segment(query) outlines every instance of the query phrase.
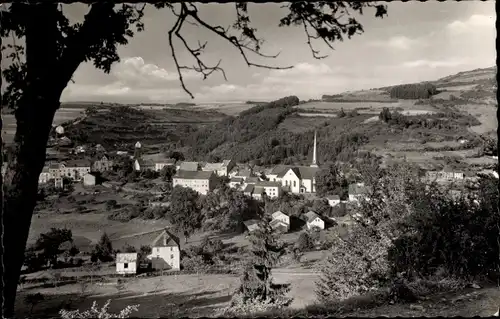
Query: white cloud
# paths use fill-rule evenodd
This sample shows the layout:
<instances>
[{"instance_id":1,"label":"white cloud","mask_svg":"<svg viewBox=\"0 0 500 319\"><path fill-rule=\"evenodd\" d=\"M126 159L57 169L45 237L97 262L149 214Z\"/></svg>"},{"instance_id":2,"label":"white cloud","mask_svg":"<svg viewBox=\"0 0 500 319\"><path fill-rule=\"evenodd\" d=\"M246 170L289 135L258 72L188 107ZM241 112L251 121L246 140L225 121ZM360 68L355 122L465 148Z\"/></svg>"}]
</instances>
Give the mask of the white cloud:
<instances>
[{"instance_id":1,"label":"white cloud","mask_svg":"<svg viewBox=\"0 0 500 319\"><path fill-rule=\"evenodd\" d=\"M123 59L111 68L111 74L119 81L131 86L144 87L156 87L164 85L169 82L177 81L180 80L176 71L169 71L154 64L146 63L142 57L129 57ZM191 71L183 72L183 79L191 79L200 76L195 72Z\"/></svg>"},{"instance_id":2,"label":"white cloud","mask_svg":"<svg viewBox=\"0 0 500 319\"><path fill-rule=\"evenodd\" d=\"M429 68L450 67L455 67L468 64L468 63L467 59L457 59L441 60L443 61L438 60L434 60L418 59L420 60L408 61L403 63L402 66L406 68L416 68L425 67Z\"/></svg>"},{"instance_id":3,"label":"white cloud","mask_svg":"<svg viewBox=\"0 0 500 319\"><path fill-rule=\"evenodd\" d=\"M385 47L393 49L402 50L408 50L414 46L421 44L421 41L417 39L412 39L408 37L404 36L394 36L384 41L373 41L368 43L368 45L376 47Z\"/></svg>"},{"instance_id":4,"label":"white cloud","mask_svg":"<svg viewBox=\"0 0 500 319\"><path fill-rule=\"evenodd\" d=\"M495 16L480 15L476 14L477 15L473 15L464 21L456 20L448 24L447 27L448 31L455 33L473 32L477 32L477 28L488 28L493 30L495 27Z\"/></svg>"}]
</instances>

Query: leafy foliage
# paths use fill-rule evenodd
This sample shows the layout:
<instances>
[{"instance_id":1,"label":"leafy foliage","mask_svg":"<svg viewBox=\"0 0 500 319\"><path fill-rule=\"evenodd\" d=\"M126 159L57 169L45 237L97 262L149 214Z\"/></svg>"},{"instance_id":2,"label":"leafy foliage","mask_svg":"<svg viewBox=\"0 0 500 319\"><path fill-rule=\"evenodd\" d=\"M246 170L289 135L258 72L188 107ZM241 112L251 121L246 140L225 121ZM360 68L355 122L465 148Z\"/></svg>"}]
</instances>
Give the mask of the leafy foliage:
<instances>
[{"instance_id":1,"label":"leafy foliage","mask_svg":"<svg viewBox=\"0 0 500 319\"><path fill-rule=\"evenodd\" d=\"M196 230L201 228L202 215L200 213L200 209L198 205L198 200L199 196L197 192L189 188L185 188L178 185L172 190L171 199L171 207L169 216L167 217L174 226L174 231L185 235L186 239Z\"/></svg>"},{"instance_id":2,"label":"leafy foliage","mask_svg":"<svg viewBox=\"0 0 500 319\"><path fill-rule=\"evenodd\" d=\"M113 248L112 245L111 241L106 233L103 233L99 241L96 245L92 254L94 256L99 260L103 262L106 262L114 260Z\"/></svg>"},{"instance_id":3,"label":"leafy foliage","mask_svg":"<svg viewBox=\"0 0 500 319\"><path fill-rule=\"evenodd\" d=\"M35 244L36 250L43 250L43 254L46 259L50 261L51 265L54 266L57 264L57 256L61 253L60 248L61 244L65 242L73 242L71 230L67 229L63 229L51 228L52 229L48 232L40 235Z\"/></svg>"},{"instance_id":4,"label":"leafy foliage","mask_svg":"<svg viewBox=\"0 0 500 319\"><path fill-rule=\"evenodd\" d=\"M327 195L334 194L339 196L344 197L347 190L348 184L346 178L340 174L338 167L334 164L330 164L319 171L316 175L316 191L319 196L323 197Z\"/></svg>"},{"instance_id":5,"label":"leafy foliage","mask_svg":"<svg viewBox=\"0 0 500 319\"><path fill-rule=\"evenodd\" d=\"M390 97L398 99L427 99L434 95L438 93L437 89L436 89L435 85L428 83L418 84L406 84L392 87L390 91Z\"/></svg>"}]
</instances>

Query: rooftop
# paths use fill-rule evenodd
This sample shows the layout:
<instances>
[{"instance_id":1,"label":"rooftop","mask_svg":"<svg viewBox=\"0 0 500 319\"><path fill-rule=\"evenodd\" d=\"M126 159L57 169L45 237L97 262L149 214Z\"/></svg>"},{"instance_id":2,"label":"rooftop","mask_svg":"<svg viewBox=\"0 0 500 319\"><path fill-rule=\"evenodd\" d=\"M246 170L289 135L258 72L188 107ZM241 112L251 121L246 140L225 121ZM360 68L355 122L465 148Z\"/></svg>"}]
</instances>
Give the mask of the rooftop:
<instances>
[{"instance_id":1,"label":"rooftop","mask_svg":"<svg viewBox=\"0 0 500 319\"><path fill-rule=\"evenodd\" d=\"M138 258L138 253L117 253L116 258L116 263L123 263L136 262Z\"/></svg>"},{"instance_id":2,"label":"rooftop","mask_svg":"<svg viewBox=\"0 0 500 319\"><path fill-rule=\"evenodd\" d=\"M187 179L192 179L207 180L212 176L213 172L211 171L202 171L182 170L182 168L175 174L174 178Z\"/></svg>"}]
</instances>

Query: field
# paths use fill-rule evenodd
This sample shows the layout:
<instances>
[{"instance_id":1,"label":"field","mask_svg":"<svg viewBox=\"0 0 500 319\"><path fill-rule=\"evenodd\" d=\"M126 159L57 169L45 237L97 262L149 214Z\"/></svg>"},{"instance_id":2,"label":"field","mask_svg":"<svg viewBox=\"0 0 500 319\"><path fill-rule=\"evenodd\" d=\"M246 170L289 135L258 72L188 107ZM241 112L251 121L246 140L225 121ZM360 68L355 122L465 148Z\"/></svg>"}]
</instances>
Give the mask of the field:
<instances>
[{"instance_id":1,"label":"field","mask_svg":"<svg viewBox=\"0 0 500 319\"><path fill-rule=\"evenodd\" d=\"M401 100L395 103L371 102L310 102L302 104L296 107L305 110L310 110L316 112L320 111L325 113L334 112L338 112L342 109L346 112L356 110L360 113L365 114L378 114L384 108L389 108L390 110L399 109L406 111L439 111L435 108L428 105L414 105L416 101L412 100Z\"/></svg>"},{"instance_id":2,"label":"field","mask_svg":"<svg viewBox=\"0 0 500 319\"><path fill-rule=\"evenodd\" d=\"M80 107L66 108L62 107L56 113L54 118L53 125L59 125L67 121L75 119L78 117L82 116L85 109ZM3 114L2 117L3 122L3 126L2 130L3 134L2 136L4 140L7 144L12 142L16 129L16 125L15 118L13 114Z\"/></svg>"}]
</instances>

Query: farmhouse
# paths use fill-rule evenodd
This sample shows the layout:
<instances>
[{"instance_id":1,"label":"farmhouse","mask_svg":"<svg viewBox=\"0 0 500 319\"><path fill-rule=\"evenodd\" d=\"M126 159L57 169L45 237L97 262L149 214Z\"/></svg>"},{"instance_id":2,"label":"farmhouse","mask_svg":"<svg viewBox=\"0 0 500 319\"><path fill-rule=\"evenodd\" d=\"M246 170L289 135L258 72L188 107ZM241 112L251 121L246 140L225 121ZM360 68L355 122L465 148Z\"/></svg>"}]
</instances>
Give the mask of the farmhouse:
<instances>
[{"instance_id":1,"label":"farmhouse","mask_svg":"<svg viewBox=\"0 0 500 319\"><path fill-rule=\"evenodd\" d=\"M243 186L244 182L243 178L231 178L229 182L229 187L232 188L241 188Z\"/></svg>"},{"instance_id":2,"label":"farmhouse","mask_svg":"<svg viewBox=\"0 0 500 319\"><path fill-rule=\"evenodd\" d=\"M229 173L229 177L242 178L245 182L247 179L248 178L253 176L253 172L251 168L237 169L233 168Z\"/></svg>"},{"instance_id":3,"label":"farmhouse","mask_svg":"<svg viewBox=\"0 0 500 319\"><path fill-rule=\"evenodd\" d=\"M103 155L99 157L94 162L92 165L92 170L98 172L102 172L111 170L113 166L113 161L108 158L108 156L104 155Z\"/></svg>"},{"instance_id":4,"label":"farmhouse","mask_svg":"<svg viewBox=\"0 0 500 319\"><path fill-rule=\"evenodd\" d=\"M161 161L157 161L155 164L155 171L159 172L160 171L165 167L168 166L173 166L175 167L176 160L172 158L168 159L162 160Z\"/></svg>"},{"instance_id":5,"label":"farmhouse","mask_svg":"<svg viewBox=\"0 0 500 319\"><path fill-rule=\"evenodd\" d=\"M44 184L48 182L52 177L50 172L48 166L44 166L41 173L40 172L39 179L39 184Z\"/></svg>"},{"instance_id":6,"label":"farmhouse","mask_svg":"<svg viewBox=\"0 0 500 319\"><path fill-rule=\"evenodd\" d=\"M201 169L204 171L212 171L219 176L228 176L230 171L237 165L231 160L224 160L223 162L219 163L208 163Z\"/></svg>"},{"instance_id":7,"label":"farmhouse","mask_svg":"<svg viewBox=\"0 0 500 319\"><path fill-rule=\"evenodd\" d=\"M124 274L122 275L131 274L136 274L137 270L138 257L138 253L117 253L116 258L116 272L119 274Z\"/></svg>"},{"instance_id":8,"label":"farmhouse","mask_svg":"<svg viewBox=\"0 0 500 319\"><path fill-rule=\"evenodd\" d=\"M359 202L360 199L363 199L368 200L369 198L368 196L370 192L370 188L363 183L357 183L353 184L350 184L348 189L349 199L350 202Z\"/></svg>"},{"instance_id":9,"label":"farmhouse","mask_svg":"<svg viewBox=\"0 0 500 319\"><path fill-rule=\"evenodd\" d=\"M426 172L426 178L431 181L443 182L450 181L456 181L463 180L464 178L464 173L462 172L455 171L449 167L445 167L443 170L439 171L430 171Z\"/></svg>"},{"instance_id":10,"label":"farmhouse","mask_svg":"<svg viewBox=\"0 0 500 319\"><path fill-rule=\"evenodd\" d=\"M199 171L200 169L200 163L198 162L180 162L176 167L177 170L188 171Z\"/></svg>"},{"instance_id":11,"label":"farmhouse","mask_svg":"<svg viewBox=\"0 0 500 319\"><path fill-rule=\"evenodd\" d=\"M250 233L258 229L259 227L259 220L253 219L251 220L244 221L244 224L248 230L249 234Z\"/></svg>"},{"instance_id":12,"label":"farmhouse","mask_svg":"<svg viewBox=\"0 0 500 319\"><path fill-rule=\"evenodd\" d=\"M62 177L55 177L54 180L54 187L57 189L62 189L64 186L64 182Z\"/></svg>"},{"instance_id":13,"label":"farmhouse","mask_svg":"<svg viewBox=\"0 0 500 319\"><path fill-rule=\"evenodd\" d=\"M216 176L213 172L195 171L189 171L179 170L173 178L173 187L179 185L183 187L188 187L194 190L203 195L205 195L211 191L215 188L216 180Z\"/></svg>"},{"instance_id":14,"label":"farmhouse","mask_svg":"<svg viewBox=\"0 0 500 319\"><path fill-rule=\"evenodd\" d=\"M325 224L323 220L314 212L313 211L309 211L309 212L305 214L306 218L306 225L308 229L311 229L318 228L322 230L325 229Z\"/></svg>"},{"instance_id":15,"label":"farmhouse","mask_svg":"<svg viewBox=\"0 0 500 319\"><path fill-rule=\"evenodd\" d=\"M134 170L137 171L141 171L154 170L155 168L155 163L151 160L144 159L140 158L134 160Z\"/></svg>"},{"instance_id":16,"label":"farmhouse","mask_svg":"<svg viewBox=\"0 0 500 319\"><path fill-rule=\"evenodd\" d=\"M91 162L88 160L82 159L84 160L75 160L69 161L65 163L61 163L59 169L61 177L65 176L70 178L76 181L82 180L83 176L91 171Z\"/></svg>"},{"instance_id":17,"label":"farmhouse","mask_svg":"<svg viewBox=\"0 0 500 319\"><path fill-rule=\"evenodd\" d=\"M244 194L248 196L252 196L255 200L261 200L264 195L268 196L270 198L278 198L281 193L281 184L276 182L266 182L260 181L254 184L248 184L244 190Z\"/></svg>"},{"instance_id":18,"label":"farmhouse","mask_svg":"<svg viewBox=\"0 0 500 319\"><path fill-rule=\"evenodd\" d=\"M98 178L96 174L90 173L88 173L83 176L83 185L86 186L93 186L97 185L98 181Z\"/></svg>"},{"instance_id":19,"label":"farmhouse","mask_svg":"<svg viewBox=\"0 0 500 319\"><path fill-rule=\"evenodd\" d=\"M152 266L153 269L162 270L180 270L180 243L179 238L174 235L165 228L155 239L152 244L152 250L151 255L146 257L151 260Z\"/></svg>"},{"instance_id":20,"label":"farmhouse","mask_svg":"<svg viewBox=\"0 0 500 319\"><path fill-rule=\"evenodd\" d=\"M330 195L326 196L328 203L331 207L335 207L340 204L340 197L337 195Z\"/></svg>"},{"instance_id":21,"label":"farmhouse","mask_svg":"<svg viewBox=\"0 0 500 319\"><path fill-rule=\"evenodd\" d=\"M290 217L282 212L281 211L277 211L272 214L271 228L279 230L283 232L288 232L290 228Z\"/></svg>"}]
</instances>

